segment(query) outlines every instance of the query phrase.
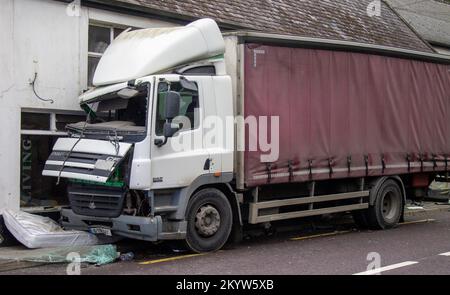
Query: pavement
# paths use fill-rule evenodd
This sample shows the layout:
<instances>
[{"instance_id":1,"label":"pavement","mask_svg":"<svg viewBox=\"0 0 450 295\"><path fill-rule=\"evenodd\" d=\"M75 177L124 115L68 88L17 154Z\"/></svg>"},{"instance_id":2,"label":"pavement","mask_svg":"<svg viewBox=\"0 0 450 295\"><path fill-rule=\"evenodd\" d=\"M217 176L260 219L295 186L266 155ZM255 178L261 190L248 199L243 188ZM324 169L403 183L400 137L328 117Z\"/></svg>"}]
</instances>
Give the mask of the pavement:
<instances>
[{"instance_id":1,"label":"pavement","mask_svg":"<svg viewBox=\"0 0 450 295\"><path fill-rule=\"evenodd\" d=\"M156 275L163 274L179 274L183 275L206 274L229 275L258 275L265 274L272 275L291 274L295 275L324 274L350 275L355 274L423 274L427 275L450 274L450 205L428 203L419 205L409 203L405 212L405 221L396 228L382 231L357 230L348 215L341 215L330 217L306 219L275 224L273 229L268 231L248 230L246 238L241 244L213 253L199 255L174 249L181 249L175 244L154 244L137 241L125 240L117 245L120 252L134 251L135 259L131 261L122 261L99 267L91 265L82 265L80 273L85 275L106 274ZM66 274L67 264L48 264L47 265L11 266L3 270L0 274L37 274L60 275Z\"/></svg>"}]
</instances>

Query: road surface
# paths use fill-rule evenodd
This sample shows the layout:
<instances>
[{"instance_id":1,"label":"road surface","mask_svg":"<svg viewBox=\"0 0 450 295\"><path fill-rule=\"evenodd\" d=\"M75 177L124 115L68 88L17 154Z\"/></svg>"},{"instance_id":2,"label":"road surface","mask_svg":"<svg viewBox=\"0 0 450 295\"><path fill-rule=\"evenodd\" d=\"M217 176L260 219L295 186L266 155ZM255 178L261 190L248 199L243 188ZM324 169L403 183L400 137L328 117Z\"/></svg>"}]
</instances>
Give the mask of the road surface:
<instances>
[{"instance_id":1,"label":"road surface","mask_svg":"<svg viewBox=\"0 0 450 295\"><path fill-rule=\"evenodd\" d=\"M394 229L383 231L358 231L346 216L328 221L332 226L325 226L320 222L312 229L307 220L300 225L286 224L279 225L274 233L253 232L245 241L231 249L226 249L215 253L200 255L184 252L174 252L166 246L133 241L125 242L119 245L119 250L124 251L134 250L136 256L133 261L115 263L99 267L90 265L81 267L81 273L86 275L103 274L127 274L138 275L179 274L183 275L204 274L232 275L267 274L292 274L296 275L311 274L335 274L340 275L363 274L450 274L450 212L440 211L406 217L405 223ZM66 274L66 265L46 265L42 266L20 269L0 273L0 274L49 274L62 275Z\"/></svg>"}]
</instances>

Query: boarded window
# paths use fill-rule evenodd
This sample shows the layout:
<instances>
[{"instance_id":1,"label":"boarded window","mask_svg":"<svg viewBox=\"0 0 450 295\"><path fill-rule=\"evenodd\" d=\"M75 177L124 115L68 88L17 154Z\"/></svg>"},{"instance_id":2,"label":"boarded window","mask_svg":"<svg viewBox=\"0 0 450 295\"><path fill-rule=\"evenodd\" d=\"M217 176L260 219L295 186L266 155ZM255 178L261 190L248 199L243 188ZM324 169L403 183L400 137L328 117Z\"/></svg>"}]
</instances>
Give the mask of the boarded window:
<instances>
[{"instance_id":1,"label":"boarded window","mask_svg":"<svg viewBox=\"0 0 450 295\"><path fill-rule=\"evenodd\" d=\"M54 144L59 137L64 136L65 124L84 121L86 117L82 112L78 113L54 114L56 113L35 113L31 111L21 113L21 123L20 160L20 197L21 207L51 207L68 205L68 201L66 192L67 182L63 178L57 186L55 178L42 176L42 172L46 161L52 150Z\"/></svg>"},{"instance_id":2,"label":"boarded window","mask_svg":"<svg viewBox=\"0 0 450 295\"><path fill-rule=\"evenodd\" d=\"M21 129L24 130L50 130L50 114L49 114L23 112L22 111L21 118Z\"/></svg>"},{"instance_id":3,"label":"boarded window","mask_svg":"<svg viewBox=\"0 0 450 295\"><path fill-rule=\"evenodd\" d=\"M56 140L57 136L41 135L21 135L21 177L20 181L21 203L21 207L54 207L68 204L66 192L66 181L62 179L59 185L56 185L55 178L42 176L42 170Z\"/></svg>"}]
</instances>

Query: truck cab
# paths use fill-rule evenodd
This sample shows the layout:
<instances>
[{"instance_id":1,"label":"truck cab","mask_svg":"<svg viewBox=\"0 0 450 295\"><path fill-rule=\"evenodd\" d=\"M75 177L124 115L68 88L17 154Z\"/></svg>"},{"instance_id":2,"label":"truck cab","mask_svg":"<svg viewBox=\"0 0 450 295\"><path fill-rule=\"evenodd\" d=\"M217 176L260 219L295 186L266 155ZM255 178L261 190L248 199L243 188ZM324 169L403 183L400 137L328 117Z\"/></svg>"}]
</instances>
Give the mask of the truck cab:
<instances>
[{"instance_id":1,"label":"truck cab","mask_svg":"<svg viewBox=\"0 0 450 295\"><path fill-rule=\"evenodd\" d=\"M195 232L189 247L198 252L212 250L222 246L230 232L214 242L205 242L232 221L229 197L218 188L230 182L233 177L234 128L225 128L226 118L233 118L231 79L224 70L224 43L220 32L214 21L205 19L182 28L170 29L150 29L122 33L107 50L98 67L94 77L94 84L99 85L79 97L80 105L87 115L86 121L68 125L69 137L57 140L42 175L69 179L68 195L71 208L62 210L62 223L67 228L86 230L99 234L116 235L151 241L170 239L185 239L188 229L187 214L194 214L194 222L191 226ZM197 194L197 204L192 204L192 197ZM219 201L207 201L216 195Z\"/></svg>"}]
</instances>

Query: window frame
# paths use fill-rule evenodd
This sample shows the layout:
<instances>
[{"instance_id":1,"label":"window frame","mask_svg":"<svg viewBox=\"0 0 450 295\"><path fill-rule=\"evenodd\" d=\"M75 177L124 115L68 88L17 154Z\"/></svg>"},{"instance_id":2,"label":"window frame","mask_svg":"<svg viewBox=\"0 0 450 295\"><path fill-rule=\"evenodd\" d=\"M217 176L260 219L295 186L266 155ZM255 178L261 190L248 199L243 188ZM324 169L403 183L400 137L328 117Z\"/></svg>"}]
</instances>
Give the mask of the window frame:
<instances>
[{"instance_id":1,"label":"window frame","mask_svg":"<svg viewBox=\"0 0 450 295\"><path fill-rule=\"evenodd\" d=\"M202 109L201 96L201 91L199 86L199 82L194 80L191 82L194 82L197 86L197 94L198 106L197 117L198 115L197 122L194 114L194 124L191 124L191 128L189 129L180 129L174 136L174 137L179 136L179 134L187 132L192 132L200 128L201 126L201 113ZM157 137L161 137L164 135L162 134L158 134L157 125L158 116L159 108L158 110L159 98L159 85L162 83L180 83L179 79L175 81L170 81L164 80L166 81L158 81L157 85L155 85L155 97L156 95L155 104L155 114L154 112L155 117L154 121L153 132Z\"/></svg>"},{"instance_id":2,"label":"window frame","mask_svg":"<svg viewBox=\"0 0 450 295\"><path fill-rule=\"evenodd\" d=\"M102 57L104 53L101 53L89 51L89 41L90 43L89 32L91 26L105 28L109 29L110 33L109 34L110 38L108 47L111 44L115 38L114 33L115 29L126 30L129 28L134 29L138 29L133 27L116 24L111 23L111 24L102 23L100 22L90 21L88 25L87 38L87 58L86 62L87 66L87 71L86 75L87 87L90 88L95 87L92 85L92 81L89 81L89 75L90 71L89 66L89 58L100 58Z\"/></svg>"},{"instance_id":3,"label":"window frame","mask_svg":"<svg viewBox=\"0 0 450 295\"><path fill-rule=\"evenodd\" d=\"M86 116L85 112L79 111L59 111L35 109L21 108L21 117L23 113L48 114L50 122L49 125L50 126L49 130L42 130L24 129L20 128L20 135L37 135L62 136L66 136L69 134L65 131L59 131L56 124L57 122L56 115L73 115Z\"/></svg>"}]
</instances>

